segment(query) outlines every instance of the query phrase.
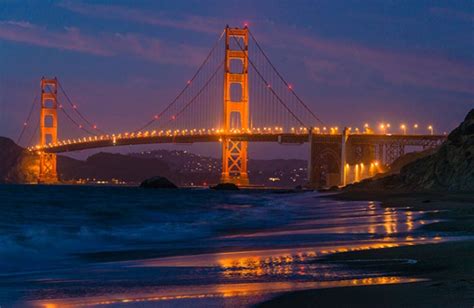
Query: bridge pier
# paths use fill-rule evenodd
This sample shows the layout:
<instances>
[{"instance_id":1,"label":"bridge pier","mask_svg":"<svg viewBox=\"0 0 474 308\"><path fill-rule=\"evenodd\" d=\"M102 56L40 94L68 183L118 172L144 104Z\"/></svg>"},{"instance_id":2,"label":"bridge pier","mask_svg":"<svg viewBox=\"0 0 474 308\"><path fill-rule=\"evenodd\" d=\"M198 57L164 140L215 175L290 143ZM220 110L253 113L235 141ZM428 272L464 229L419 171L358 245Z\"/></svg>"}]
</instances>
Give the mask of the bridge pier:
<instances>
[{"instance_id":1,"label":"bridge pier","mask_svg":"<svg viewBox=\"0 0 474 308\"><path fill-rule=\"evenodd\" d=\"M53 144L57 143L58 118L57 115L57 79L45 79L44 76L41 80L41 101L40 124L40 146L44 147L49 144ZM39 162L40 166L39 171L38 183L49 184L58 183L56 154L39 151Z\"/></svg>"},{"instance_id":2,"label":"bridge pier","mask_svg":"<svg viewBox=\"0 0 474 308\"><path fill-rule=\"evenodd\" d=\"M223 108L224 128L227 133L234 129L241 129L246 132L249 128L249 105L248 72L248 49L249 35L247 27L242 29L238 28L231 28L227 26L225 30L225 55L223 99ZM248 146L248 142L229 138L225 138L222 142L222 167L221 182L228 183L233 183L239 185L249 185L247 166L248 154L247 150ZM241 63L242 67L241 71L231 71L231 61L236 61ZM232 85L239 85L241 90L240 97L236 98L231 92L233 88ZM232 120L233 115L239 118L240 127L232 127ZM240 49L232 49L231 46L234 41L238 43Z\"/></svg>"},{"instance_id":3,"label":"bridge pier","mask_svg":"<svg viewBox=\"0 0 474 308\"><path fill-rule=\"evenodd\" d=\"M308 175L308 186L315 188L324 187L339 186L341 178L340 172L341 164L341 143L334 138L328 142L324 136L314 134L311 131L308 138L309 144Z\"/></svg>"}]
</instances>

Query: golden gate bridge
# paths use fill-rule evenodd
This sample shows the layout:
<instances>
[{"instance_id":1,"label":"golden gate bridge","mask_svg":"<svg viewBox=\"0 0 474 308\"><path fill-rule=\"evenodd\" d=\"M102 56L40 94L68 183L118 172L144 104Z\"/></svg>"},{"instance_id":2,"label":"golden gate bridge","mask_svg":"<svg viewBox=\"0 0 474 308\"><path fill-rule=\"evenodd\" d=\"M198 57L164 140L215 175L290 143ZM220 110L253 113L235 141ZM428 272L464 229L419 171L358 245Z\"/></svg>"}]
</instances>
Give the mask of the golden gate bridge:
<instances>
[{"instance_id":1,"label":"golden gate bridge","mask_svg":"<svg viewBox=\"0 0 474 308\"><path fill-rule=\"evenodd\" d=\"M427 148L436 146L445 140L445 135L376 134L368 128L363 131L353 131L346 127L341 133L336 129L327 130L324 123L297 94L271 61L247 26L243 28L232 28L227 25L197 70L172 101L135 131L111 133L104 131L86 117L72 100L58 79L41 78L41 91L34 100L18 140L21 142L39 99L40 117L29 143L31 144L39 129L39 144L29 147L30 151L37 153L39 169L38 182L51 184L59 182L56 167L56 155L60 153L115 146L166 143L218 142L222 143L222 182L231 182L241 185L249 185L248 166L248 142L310 143L308 163L308 183L312 186L344 185L373 175L379 171L379 167L390 163L403 154L407 146ZM58 138L58 111L63 115L65 120L83 133L81 138Z\"/></svg>"}]
</instances>

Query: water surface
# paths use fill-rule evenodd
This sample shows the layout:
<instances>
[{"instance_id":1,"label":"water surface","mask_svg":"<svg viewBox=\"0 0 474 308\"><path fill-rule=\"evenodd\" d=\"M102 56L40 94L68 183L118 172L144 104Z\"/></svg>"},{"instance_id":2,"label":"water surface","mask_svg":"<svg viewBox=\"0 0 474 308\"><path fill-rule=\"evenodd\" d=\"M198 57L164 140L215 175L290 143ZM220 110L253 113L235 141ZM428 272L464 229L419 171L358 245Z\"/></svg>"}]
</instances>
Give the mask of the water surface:
<instances>
[{"instance_id":1,"label":"water surface","mask_svg":"<svg viewBox=\"0 0 474 308\"><path fill-rule=\"evenodd\" d=\"M318 262L317 258L331 253L438 242L444 239L438 235L420 231L417 227L430 222L423 219L422 213L409 210L409 204L401 208L383 208L371 201L346 202L322 199L314 192L286 194L258 190L231 192L203 190L148 190L126 187L48 186L0 186L0 305L24 307L103 306L248 306L282 292L313 288L409 282L414 280L387 274L350 270L338 264ZM390 262L413 262L413 260L394 260Z\"/></svg>"}]
</instances>

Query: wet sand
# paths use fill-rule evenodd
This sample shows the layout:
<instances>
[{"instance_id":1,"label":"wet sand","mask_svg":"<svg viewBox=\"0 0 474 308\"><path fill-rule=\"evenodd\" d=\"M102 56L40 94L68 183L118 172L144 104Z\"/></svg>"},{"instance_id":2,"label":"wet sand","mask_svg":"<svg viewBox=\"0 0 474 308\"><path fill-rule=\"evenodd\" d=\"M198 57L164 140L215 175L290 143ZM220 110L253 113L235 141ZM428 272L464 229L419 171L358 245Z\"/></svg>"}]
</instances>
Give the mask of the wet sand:
<instances>
[{"instance_id":1,"label":"wet sand","mask_svg":"<svg viewBox=\"0 0 474 308\"><path fill-rule=\"evenodd\" d=\"M362 286L299 291L283 294L259 305L261 307L378 307L472 307L474 303L474 239L460 242L445 242L437 244L421 245L339 253L324 257L320 262L343 264L349 268L427 279L426 281L388 285ZM421 226L426 230L438 232L448 235L474 236L474 194L421 193L350 192L329 196L341 200L380 200L385 207L399 207L410 206L413 210L427 211L426 218L438 220L434 223ZM414 262L389 264L391 259L408 259Z\"/></svg>"}]
</instances>

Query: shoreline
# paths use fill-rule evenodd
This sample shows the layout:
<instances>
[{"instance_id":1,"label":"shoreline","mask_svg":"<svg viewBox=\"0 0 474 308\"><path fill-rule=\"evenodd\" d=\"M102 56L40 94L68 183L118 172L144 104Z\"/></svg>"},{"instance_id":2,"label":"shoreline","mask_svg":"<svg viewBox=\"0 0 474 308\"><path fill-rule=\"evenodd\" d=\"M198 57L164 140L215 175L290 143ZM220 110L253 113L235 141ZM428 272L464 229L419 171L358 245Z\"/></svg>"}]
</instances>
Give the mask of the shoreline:
<instances>
[{"instance_id":1,"label":"shoreline","mask_svg":"<svg viewBox=\"0 0 474 308\"><path fill-rule=\"evenodd\" d=\"M454 306L459 307L472 307L474 301L474 239L467 239L462 241L449 242L360 251L337 253L314 261L341 264L351 269L360 269L372 272L415 278L427 279L426 281L388 285L362 286L308 290L284 293L257 305L257 307L286 307L290 306L305 307L444 307ZM406 192L387 192L379 191L373 192L353 191L324 195L320 197L350 201L379 201L382 207L409 207L414 210L425 211L424 218L440 220L434 223L423 225L422 230L453 236L474 236L474 194L470 193ZM408 259L417 261L398 264L378 266L376 261L389 261L395 259Z\"/></svg>"}]
</instances>

